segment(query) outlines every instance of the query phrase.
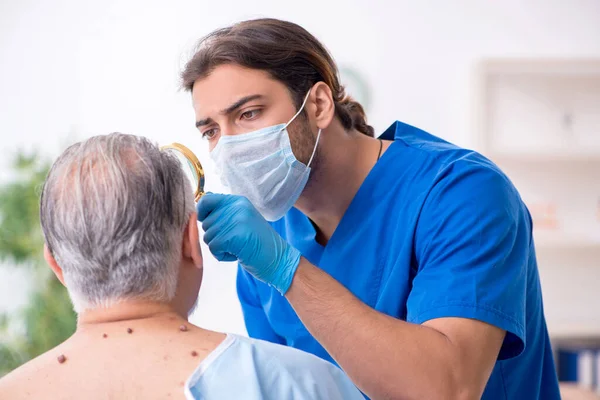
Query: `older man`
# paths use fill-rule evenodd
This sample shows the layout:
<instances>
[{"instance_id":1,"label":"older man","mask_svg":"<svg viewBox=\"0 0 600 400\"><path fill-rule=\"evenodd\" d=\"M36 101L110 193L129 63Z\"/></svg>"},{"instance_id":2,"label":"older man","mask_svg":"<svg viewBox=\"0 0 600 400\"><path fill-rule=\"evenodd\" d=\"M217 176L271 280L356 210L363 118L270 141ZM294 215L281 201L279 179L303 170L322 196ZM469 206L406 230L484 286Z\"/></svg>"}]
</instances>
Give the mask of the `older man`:
<instances>
[{"instance_id":1,"label":"older man","mask_svg":"<svg viewBox=\"0 0 600 400\"><path fill-rule=\"evenodd\" d=\"M67 149L54 164L44 185L41 201L41 222L46 242L44 253L49 266L67 289L79 318L76 333L65 342L16 370L0 381L0 399L38 398L51 399L161 398L216 399L363 399L362 395L338 368L309 354L294 349L237 336L208 331L190 324L187 318L196 301L202 278L202 259L192 193L177 160L143 138L121 134L93 137Z\"/></svg>"}]
</instances>

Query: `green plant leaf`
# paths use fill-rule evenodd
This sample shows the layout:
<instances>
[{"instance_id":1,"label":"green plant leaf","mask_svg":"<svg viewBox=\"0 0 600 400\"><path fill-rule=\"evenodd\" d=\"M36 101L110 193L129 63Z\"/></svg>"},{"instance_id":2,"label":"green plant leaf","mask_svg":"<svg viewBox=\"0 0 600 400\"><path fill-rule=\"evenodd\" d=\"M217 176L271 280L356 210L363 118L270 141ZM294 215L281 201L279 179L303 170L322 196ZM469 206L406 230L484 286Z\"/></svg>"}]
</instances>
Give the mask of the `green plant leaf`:
<instances>
[{"instance_id":1,"label":"green plant leaf","mask_svg":"<svg viewBox=\"0 0 600 400\"><path fill-rule=\"evenodd\" d=\"M0 258L13 263L18 266L29 267L34 286L27 306L20 312L13 315L0 314L0 337L9 339L0 341L0 377L35 357L49 350L64 341L75 331L76 317L66 290L50 271L43 260L43 238L39 221L39 199L42 187L50 165L48 161L33 153L18 152L13 159L12 168L15 178L10 182L0 187ZM24 324L24 335L15 337L8 334L9 327L15 320Z\"/></svg>"}]
</instances>

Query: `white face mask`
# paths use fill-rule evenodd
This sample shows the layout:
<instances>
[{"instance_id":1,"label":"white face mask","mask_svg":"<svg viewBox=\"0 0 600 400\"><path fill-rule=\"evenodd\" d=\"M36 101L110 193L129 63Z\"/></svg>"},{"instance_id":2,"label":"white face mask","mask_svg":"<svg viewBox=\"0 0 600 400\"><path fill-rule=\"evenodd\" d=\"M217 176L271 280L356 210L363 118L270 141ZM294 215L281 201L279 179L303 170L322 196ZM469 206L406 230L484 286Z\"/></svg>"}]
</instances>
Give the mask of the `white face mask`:
<instances>
[{"instance_id":1,"label":"white face mask","mask_svg":"<svg viewBox=\"0 0 600 400\"><path fill-rule=\"evenodd\" d=\"M307 166L296 159L292 151L287 127L302 111L308 98L308 93L302 105L298 111L288 123L268 127L255 131L239 135L221 136L216 146L210 153L211 157L219 170L222 183L229 188L233 194L246 196L266 220L273 221L282 218L293 206L300 196L309 178L311 163L315 154L321 131L319 130L313 152Z\"/></svg>"}]
</instances>

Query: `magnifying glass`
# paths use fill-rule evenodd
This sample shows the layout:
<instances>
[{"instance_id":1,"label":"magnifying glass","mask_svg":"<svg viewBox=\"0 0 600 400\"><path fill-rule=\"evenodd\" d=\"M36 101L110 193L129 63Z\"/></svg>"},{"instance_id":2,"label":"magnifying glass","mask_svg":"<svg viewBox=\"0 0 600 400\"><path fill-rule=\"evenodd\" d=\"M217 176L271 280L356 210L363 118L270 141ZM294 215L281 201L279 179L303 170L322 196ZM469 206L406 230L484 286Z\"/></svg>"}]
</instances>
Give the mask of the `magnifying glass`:
<instances>
[{"instance_id":1,"label":"magnifying glass","mask_svg":"<svg viewBox=\"0 0 600 400\"><path fill-rule=\"evenodd\" d=\"M168 151L175 155L179 159L185 174L191 185L194 191L194 199L197 203L204 194L204 190L205 176L204 171L200 162L194 153L187 147L179 143L173 143L171 144L160 147L161 150Z\"/></svg>"}]
</instances>

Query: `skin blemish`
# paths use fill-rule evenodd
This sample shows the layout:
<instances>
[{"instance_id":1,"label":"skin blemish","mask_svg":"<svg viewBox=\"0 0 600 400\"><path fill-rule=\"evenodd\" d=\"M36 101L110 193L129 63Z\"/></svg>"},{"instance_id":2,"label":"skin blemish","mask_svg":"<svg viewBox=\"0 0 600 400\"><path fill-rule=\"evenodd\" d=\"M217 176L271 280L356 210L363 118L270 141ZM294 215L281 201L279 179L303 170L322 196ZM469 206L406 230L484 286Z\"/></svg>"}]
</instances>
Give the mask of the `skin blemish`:
<instances>
[{"instance_id":1,"label":"skin blemish","mask_svg":"<svg viewBox=\"0 0 600 400\"><path fill-rule=\"evenodd\" d=\"M62 364L66 361L66 357L62 354L58 356L57 359L60 364Z\"/></svg>"},{"instance_id":2,"label":"skin blemish","mask_svg":"<svg viewBox=\"0 0 600 400\"><path fill-rule=\"evenodd\" d=\"M108 336L105 332L103 335L103 338L107 338Z\"/></svg>"},{"instance_id":3,"label":"skin blemish","mask_svg":"<svg viewBox=\"0 0 600 400\"><path fill-rule=\"evenodd\" d=\"M184 386L184 382L182 380L179 384L179 386Z\"/></svg>"},{"instance_id":4,"label":"skin blemish","mask_svg":"<svg viewBox=\"0 0 600 400\"><path fill-rule=\"evenodd\" d=\"M195 350L191 352L191 354L193 357L197 357L198 355L198 354Z\"/></svg>"},{"instance_id":5,"label":"skin blemish","mask_svg":"<svg viewBox=\"0 0 600 400\"><path fill-rule=\"evenodd\" d=\"M128 328L127 331L128 334L132 334L133 332L134 331L130 328Z\"/></svg>"},{"instance_id":6,"label":"skin blemish","mask_svg":"<svg viewBox=\"0 0 600 400\"><path fill-rule=\"evenodd\" d=\"M188 329L186 325L181 325L179 328L180 331L184 332L188 331Z\"/></svg>"},{"instance_id":7,"label":"skin blemish","mask_svg":"<svg viewBox=\"0 0 600 400\"><path fill-rule=\"evenodd\" d=\"M168 357L170 356L166 355L164 357L163 355L163 360L166 361L170 358Z\"/></svg>"}]
</instances>

